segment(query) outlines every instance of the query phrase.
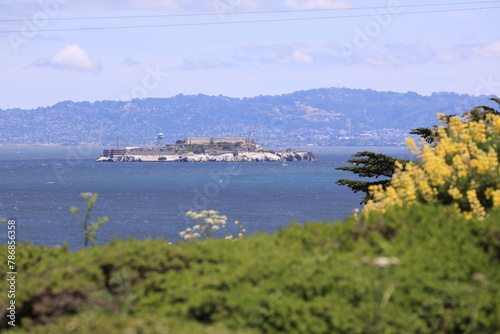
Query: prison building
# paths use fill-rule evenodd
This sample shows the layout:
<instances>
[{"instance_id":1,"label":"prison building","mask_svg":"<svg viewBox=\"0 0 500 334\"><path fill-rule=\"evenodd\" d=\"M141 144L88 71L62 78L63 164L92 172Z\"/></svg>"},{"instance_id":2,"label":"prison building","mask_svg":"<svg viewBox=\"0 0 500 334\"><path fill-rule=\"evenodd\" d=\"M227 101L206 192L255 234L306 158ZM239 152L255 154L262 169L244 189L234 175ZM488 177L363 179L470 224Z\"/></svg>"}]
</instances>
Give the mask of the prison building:
<instances>
[{"instance_id":1,"label":"prison building","mask_svg":"<svg viewBox=\"0 0 500 334\"><path fill-rule=\"evenodd\" d=\"M184 142L188 145L194 144L207 145L211 144L228 143L234 143L232 144L241 143L245 143L246 139L247 138L241 137L220 137L208 138L198 137L200 138L194 137L189 137L191 138L186 138L186 142Z\"/></svg>"},{"instance_id":2,"label":"prison building","mask_svg":"<svg viewBox=\"0 0 500 334\"><path fill-rule=\"evenodd\" d=\"M126 150L112 149L108 149L110 150L104 150L103 152L103 156L110 158L114 158L116 156L121 156L126 154Z\"/></svg>"},{"instance_id":3,"label":"prison building","mask_svg":"<svg viewBox=\"0 0 500 334\"><path fill-rule=\"evenodd\" d=\"M185 144L189 145L196 144L206 145L211 143L211 138L210 138L192 137L191 138L187 138Z\"/></svg>"}]
</instances>

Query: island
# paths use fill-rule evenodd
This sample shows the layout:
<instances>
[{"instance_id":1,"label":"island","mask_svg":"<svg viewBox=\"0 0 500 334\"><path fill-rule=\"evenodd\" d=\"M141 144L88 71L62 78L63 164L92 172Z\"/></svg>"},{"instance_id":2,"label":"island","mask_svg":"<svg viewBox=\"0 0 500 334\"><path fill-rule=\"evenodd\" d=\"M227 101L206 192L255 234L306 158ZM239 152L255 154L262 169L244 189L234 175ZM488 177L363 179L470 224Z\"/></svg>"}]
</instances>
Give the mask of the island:
<instances>
[{"instance_id":1,"label":"island","mask_svg":"<svg viewBox=\"0 0 500 334\"><path fill-rule=\"evenodd\" d=\"M164 135L160 133L157 137L157 143L156 147L129 147L122 149L117 144L117 149L105 149L100 157L95 160L97 162L283 162L283 163L296 161L303 162L308 162L317 161L317 158L310 152L290 149L275 151L262 149L260 144L254 141L250 134L247 138L241 137L215 137L207 138L191 137L184 140L179 140L174 144L163 144Z\"/></svg>"}]
</instances>

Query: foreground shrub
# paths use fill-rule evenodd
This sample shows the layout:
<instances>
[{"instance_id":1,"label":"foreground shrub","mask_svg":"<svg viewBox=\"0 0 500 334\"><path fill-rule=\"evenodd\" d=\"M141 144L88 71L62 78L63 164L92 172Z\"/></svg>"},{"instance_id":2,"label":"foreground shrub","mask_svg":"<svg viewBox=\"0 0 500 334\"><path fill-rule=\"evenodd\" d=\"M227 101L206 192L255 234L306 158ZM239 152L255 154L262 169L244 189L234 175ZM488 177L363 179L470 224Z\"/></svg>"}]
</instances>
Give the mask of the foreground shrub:
<instances>
[{"instance_id":1,"label":"foreground shrub","mask_svg":"<svg viewBox=\"0 0 500 334\"><path fill-rule=\"evenodd\" d=\"M381 186L372 186L372 193L374 200L369 201L365 207L363 212L380 211L384 212L388 207L393 205L408 206L417 203L437 203L451 206L468 218L475 217L484 218L491 208L500 206L500 170L499 166L500 142L500 115L489 114L483 119L467 122L457 117L447 118L443 115L440 116L442 121L447 120L448 127L438 127L435 137L435 147L423 142L419 149L412 140L408 140L408 145L411 151L415 153L420 162L410 162L403 167L398 165L390 185L385 189Z\"/></svg>"},{"instance_id":2,"label":"foreground shrub","mask_svg":"<svg viewBox=\"0 0 500 334\"><path fill-rule=\"evenodd\" d=\"M234 242L212 239L199 243L181 243L173 245L160 241L115 241L111 244L71 252L65 247L54 248L38 247L28 244L18 246L18 294L16 298L19 325L7 333L186 333L190 332L225 333L492 333L500 331L500 210L495 208L484 220L467 220L451 208L416 205L408 210L392 206L384 213L373 212L360 218L352 217L341 223L309 223L304 226L295 224L273 235L257 234ZM0 313L6 309L6 295L0 295ZM4 314L0 314L3 329L7 328ZM0 288L5 292L6 282L1 281ZM0 251L6 252L5 244Z\"/></svg>"}]
</instances>

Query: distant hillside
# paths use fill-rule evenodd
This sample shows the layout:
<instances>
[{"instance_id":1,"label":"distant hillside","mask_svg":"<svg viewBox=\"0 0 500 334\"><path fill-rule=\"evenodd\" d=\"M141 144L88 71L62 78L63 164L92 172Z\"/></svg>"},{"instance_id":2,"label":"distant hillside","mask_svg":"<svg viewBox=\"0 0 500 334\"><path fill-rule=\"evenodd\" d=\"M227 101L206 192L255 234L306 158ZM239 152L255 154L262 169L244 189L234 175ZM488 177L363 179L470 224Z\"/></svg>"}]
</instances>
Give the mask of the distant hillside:
<instances>
[{"instance_id":1,"label":"distant hillside","mask_svg":"<svg viewBox=\"0 0 500 334\"><path fill-rule=\"evenodd\" d=\"M453 93L435 93L430 96L423 96L413 92L401 93L341 88L324 88L273 96L261 96L240 99L222 96L195 95L191 96L179 95L169 98L136 99L131 101L118 101L80 102L64 101L51 106L28 110L14 109L0 110L0 144L19 143L27 144L41 143L113 145L119 136L123 145L154 145L156 133L165 132L165 142L171 142L188 137L205 136L245 136L250 130L257 141L267 146L296 145L401 145L409 129L436 124L435 113L459 114L469 110L474 106L488 104L487 98Z\"/></svg>"}]
</instances>

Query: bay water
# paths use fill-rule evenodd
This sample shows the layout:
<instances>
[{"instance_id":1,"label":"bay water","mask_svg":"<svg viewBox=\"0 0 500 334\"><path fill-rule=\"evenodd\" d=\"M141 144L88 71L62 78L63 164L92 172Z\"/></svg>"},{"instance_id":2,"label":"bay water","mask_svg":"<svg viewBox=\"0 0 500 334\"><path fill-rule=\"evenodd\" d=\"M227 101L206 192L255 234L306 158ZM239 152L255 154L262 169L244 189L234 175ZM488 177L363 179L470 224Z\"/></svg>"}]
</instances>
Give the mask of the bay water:
<instances>
[{"instance_id":1,"label":"bay water","mask_svg":"<svg viewBox=\"0 0 500 334\"><path fill-rule=\"evenodd\" d=\"M99 147L42 147L0 146L0 217L16 220L16 234L18 242L26 240L36 245L55 246L67 243L71 249L75 250L83 246L84 238L81 219L70 212L70 207L77 206L83 211L87 202L79 196L83 192L97 193L99 197L91 216L92 222L102 216L108 216L109 222L101 226L96 235L100 244L110 242L113 237L128 239L159 238L174 242L180 241L179 232L196 224L184 214L189 210L216 210L229 218L227 228L217 232L219 237L240 232L233 223L236 219L246 227L247 234L276 232L281 226L288 226L292 220L302 223L309 221L335 221L351 215L355 209L360 209L361 194L354 194L349 188L336 185L335 180L342 178L357 179L353 174L335 170L338 166L349 166L346 161L355 153L364 150L388 154L395 157L408 159L412 156L405 148L393 147L314 147L298 148L311 151L318 157L319 162L257 163L168 163L164 162L140 163L99 163L93 162L103 150ZM7 242L6 223L0 236L1 243Z\"/></svg>"}]
</instances>

